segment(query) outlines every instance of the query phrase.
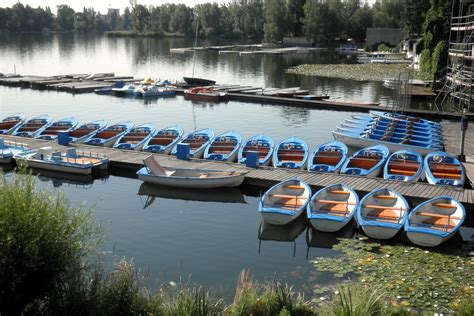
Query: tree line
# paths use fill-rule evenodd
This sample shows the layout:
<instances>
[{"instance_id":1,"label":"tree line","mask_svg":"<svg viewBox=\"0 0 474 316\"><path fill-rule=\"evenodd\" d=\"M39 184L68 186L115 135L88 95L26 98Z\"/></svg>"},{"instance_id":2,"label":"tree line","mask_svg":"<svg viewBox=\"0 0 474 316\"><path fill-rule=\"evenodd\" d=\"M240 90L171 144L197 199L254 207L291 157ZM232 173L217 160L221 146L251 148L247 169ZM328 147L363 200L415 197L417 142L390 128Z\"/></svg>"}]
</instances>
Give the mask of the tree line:
<instances>
[{"instance_id":1,"label":"tree line","mask_svg":"<svg viewBox=\"0 0 474 316\"><path fill-rule=\"evenodd\" d=\"M32 8L19 2L9 8L0 8L0 30L20 32L61 31L68 32L72 31L81 32L129 31L141 34L146 33L159 36L194 36L196 25L199 25L199 37L245 38L252 38L275 42L281 41L284 36L303 36L315 42L325 42L340 38L351 38L358 41L364 41L367 27L386 27L403 28L408 35L421 35L426 13L430 8L430 2L423 0L383 0L371 6L360 0L232 0L227 4L207 3L189 7L184 4L165 4L158 6L145 6L137 4L125 9L121 15L112 10L106 14L100 14L92 8L85 8L81 11L77 12L68 5L57 6L57 13L53 14L49 7Z\"/></svg>"}]
</instances>

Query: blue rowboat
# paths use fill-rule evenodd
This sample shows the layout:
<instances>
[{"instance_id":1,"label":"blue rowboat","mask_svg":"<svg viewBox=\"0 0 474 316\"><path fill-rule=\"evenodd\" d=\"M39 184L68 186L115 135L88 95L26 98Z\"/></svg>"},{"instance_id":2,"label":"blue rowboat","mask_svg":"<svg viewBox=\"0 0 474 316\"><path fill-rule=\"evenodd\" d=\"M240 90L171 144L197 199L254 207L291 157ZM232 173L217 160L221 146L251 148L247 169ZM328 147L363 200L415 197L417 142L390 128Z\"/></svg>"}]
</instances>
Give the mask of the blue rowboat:
<instances>
[{"instance_id":1,"label":"blue rowboat","mask_svg":"<svg viewBox=\"0 0 474 316\"><path fill-rule=\"evenodd\" d=\"M121 80L116 82L110 86L97 89L93 90L98 94L111 94L113 89L116 88L122 88L125 86L125 82Z\"/></svg>"},{"instance_id":2,"label":"blue rowboat","mask_svg":"<svg viewBox=\"0 0 474 316\"><path fill-rule=\"evenodd\" d=\"M408 217L409 207L405 198L399 193L387 188L375 190L367 194L360 202L356 214L356 219L366 235L372 238L379 239L389 239L395 236L405 224Z\"/></svg>"},{"instance_id":3,"label":"blue rowboat","mask_svg":"<svg viewBox=\"0 0 474 316\"><path fill-rule=\"evenodd\" d=\"M298 217L305 211L311 196L311 189L306 183L298 179L292 179L277 184L268 190L262 197L259 204L259 212L261 213L263 220L267 223L275 225L285 225L296 219Z\"/></svg>"},{"instance_id":4,"label":"blue rowboat","mask_svg":"<svg viewBox=\"0 0 474 316\"><path fill-rule=\"evenodd\" d=\"M22 125L25 121L25 115L23 114L17 114L6 117L0 123L0 134L10 134L12 133Z\"/></svg>"},{"instance_id":5,"label":"blue rowboat","mask_svg":"<svg viewBox=\"0 0 474 316\"><path fill-rule=\"evenodd\" d=\"M302 169L306 168L307 163L309 154L309 150L307 144L302 140L294 136L285 139L281 141L274 151L273 156L273 163L274 167L286 168L295 169Z\"/></svg>"},{"instance_id":6,"label":"blue rowboat","mask_svg":"<svg viewBox=\"0 0 474 316\"><path fill-rule=\"evenodd\" d=\"M371 123L375 123L383 125L394 125L398 127L410 127L420 129L435 131L439 132L443 130L440 126L429 124L430 123L413 122L401 120L390 118L375 117L371 116L357 115L352 116L353 119L367 122L367 124Z\"/></svg>"},{"instance_id":7,"label":"blue rowboat","mask_svg":"<svg viewBox=\"0 0 474 316\"><path fill-rule=\"evenodd\" d=\"M463 222L466 216L466 212L464 206L452 197L448 196L443 196L428 200L420 204L411 212L405 225L405 231L407 236L410 241L417 245L425 247L433 247L437 246L451 238L459 229Z\"/></svg>"},{"instance_id":8,"label":"blue rowboat","mask_svg":"<svg viewBox=\"0 0 474 316\"><path fill-rule=\"evenodd\" d=\"M35 138L39 139L48 140L56 140L59 132L68 132L75 128L78 124L78 120L72 117L68 118L67 118L60 120L59 120L53 123L36 136Z\"/></svg>"},{"instance_id":9,"label":"blue rowboat","mask_svg":"<svg viewBox=\"0 0 474 316\"><path fill-rule=\"evenodd\" d=\"M379 175L387 159L389 154L389 150L385 146L381 145L370 147L362 149L354 153L343 165L341 170L341 174L375 177Z\"/></svg>"},{"instance_id":10,"label":"blue rowboat","mask_svg":"<svg viewBox=\"0 0 474 316\"><path fill-rule=\"evenodd\" d=\"M427 181L431 184L436 184L456 186L461 187L464 185L465 177L465 172L463 167L459 160L453 156L444 152L438 151L436 152L431 152L425 157L424 164L425 173Z\"/></svg>"},{"instance_id":11,"label":"blue rowboat","mask_svg":"<svg viewBox=\"0 0 474 316\"><path fill-rule=\"evenodd\" d=\"M386 140L390 142L401 142L407 140L410 142L416 142L422 144L432 144L443 145L443 140L439 138L433 137L420 136L409 132L403 133L399 133L388 130L383 131L379 131L370 129L362 129L356 128L342 127L341 129L347 130L353 132L370 135L373 139L381 139Z\"/></svg>"},{"instance_id":12,"label":"blue rowboat","mask_svg":"<svg viewBox=\"0 0 474 316\"><path fill-rule=\"evenodd\" d=\"M98 132L83 141L85 144L90 145L108 147L112 147L117 140L122 136L127 133L133 128L134 124L130 122L125 122L117 124L108 127Z\"/></svg>"},{"instance_id":13,"label":"blue rowboat","mask_svg":"<svg viewBox=\"0 0 474 316\"><path fill-rule=\"evenodd\" d=\"M80 126L70 131L69 134L72 143L81 143L87 139L94 135L98 132L106 128L107 124L107 122L103 120L96 120Z\"/></svg>"},{"instance_id":14,"label":"blue rowboat","mask_svg":"<svg viewBox=\"0 0 474 316\"><path fill-rule=\"evenodd\" d=\"M118 149L133 150L141 150L145 143L154 135L156 128L152 123L146 123L133 128L128 132L119 138L113 146L113 147Z\"/></svg>"},{"instance_id":15,"label":"blue rowboat","mask_svg":"<svg viewBox=\"0 0 474 316\"><path fill-rule=\"evenodd\" d=\"M380 136L371 135L367 133L360 133L352 131L348 129L341 128L337 128L337 130L332 132L335 139L348 145L358 148L363 148L380 144L386 146L390 152L394 152L406 149L408 149L416 151L422 155L427 155L428 153L442 149L442 147L438 144L428 144L409 140L409 137L403 140L397 139L382 140Z\"/></svg>"},{"instance_id":16,"label":"blue rowboat","mask_svg":"<svg viewBox=\"0 0 474 316\"><path fill-rule=\"evenodd\" d=\"M144 98L153 97L157 97L174 96L176 95L176 91L172 89L161 86L156 85L152 85L147 87L143 87L141 91L139 91L135 90L135 95L140 96Z\"/></svg>"},{"instance_id":17,"label":"blue rowboat","mask_svg":"<svg viewBox=\"0 0 474 316\"><path fill-rule=\"evenodd\" d=\"M309 158L308 167L308 171L316 171L328 173L338 173L347 157L348 152L348 148L345 144L338 141L332 141L319 145L314 151Z\"/></svg>"},{"instance_id":18,"label":"blue rowboat","mask_svg":"<svg viewBox=\"0 0 474 316\"><path fill-rule=\"evenodd\" d=\"M202 158L205 150L207 146L211 143L214 137L214 132L210 129L202 129L189 134L180 142L189 144L190 148L190 157L195 158ZM171 153L175 156L177 151L175 147Z\"/></svg>"},{"instance_id":19,"label":"blue rowboat","mask_svg":"<svg viewBox=\"0 0 474 316\"><path fill-rule=\"evenodd\" d=\"M204 159L222 161L234 162L237 158L238 152L242 142L241 137L239 134L233 131L223 133L217 136L213 140L208 147L206 147L204 154Z\"/></svg>"},{"instance_id":20,"label":"blue rowboat","mask_svg":"<svg viewBox=\"0 0 474 316\"><path fill-rule=\"evenodd\" d=\"M442 140L444 136L440 133L438 133L427 131L421 131L408 128L393 128L388 126L384 126L372 124L366 125L365 124L353 123L354 121L347 120L341 124L341 128L342 127L360 130L362 132L368 132L370 131L376 133L384 133L388 131L394 134L406 135L408 134L419 137L425 137L423 138Z\"/></svg>"},{"instance_id":21,"label":"blue rowboat","mask_svg":"<svg viewBox=\"0 0 474 316\"><path fill-rule=\"evenodd\" d=\"M348 224L353 217L359 204L359 199L357 194L348 186L344 184L334 184L324 188L315 193L307 207L307 216L312 226L319 231L330 232L334 232L338 231Z\"/></svg>"},{"instance_id":22,"label":"blue rowboat","mask_svg":"<svg viewBox=\"0 0 474 316\"><path fill-rule=\"evenodd\" d=\"M415 123L423 124L427 124L431 125L435 127L441 128L441 124L439 122L435 122L430 120L423 119L419 117L415 117L396 113L387 112L371 110L370 112L369 110L370 115L381 118L389 120L397 120Z\"/></svg>"},{"instance_id":23,"label":"blue rowboat","mask_svg":"<svg viewBox=\"0 0 474 316\"><path fill-rule=\"evenodd\" d=\"M238 162L244 164L246 161L247 153L250 151L258 152L259 156L259 160L258 161L259 165L266 166L270 164L272 157L273 152L275 145L274 140L270 137L263 134L258 135L254 136L245 141L239 151L238 156Z\"/></svg>"},{"instance_id":24,"label":"blue rowboat","mask_svg":"<svg viewBox=\"0 0 474 316\"><path fill-rule=\"evenodd\" d=\"M183 135L183 129L177 126L172 126L170 127L164 128L156 132L144 145L142 150L148 152L164 154L170 154L175 145L178 143Z\"/></svg>"},{"instance_id":25,"label":"blue rowboat","mask_svg":"<svg viewBox=\"0 0 474 316\"><path fill-rule=\"evenodd\" d=\"M384 168L384 179L405 181L406 182L417 182L422 175L423 167L423 159L420 154L414 151L410 150L401 150L390 155Z\"/></svg>"},{"instance_id":26,"label":"blue rowboat","mask_svg":"<svg viewBox=\"0 0 474 316\"><path fill-rule=\"evenodd\" d=\"M373 120L371 121L360 120L353 117L352 119L346 119L343 124L355 125L358 127L369 128L383 130L391 129L392 131L399 132L405 132L410 131L410 132L422 135L442 137L442 130L423 127L419 127L412 125L408 125L396 123L390 123Z\"/></svg>"},{"instance_id":27,"label":"blue rowboat","mask_svg":"<svg viewBox=\"0 0 474 316\"><path fill-rule=\"evenodd\" d=\"M46 115L42 115L44 116L39 116L31 119L27 121L22 125L15 130L12 135L17 136L33 138L39 134L52 124L52 118Z\"/></svg>"}]
</instances>

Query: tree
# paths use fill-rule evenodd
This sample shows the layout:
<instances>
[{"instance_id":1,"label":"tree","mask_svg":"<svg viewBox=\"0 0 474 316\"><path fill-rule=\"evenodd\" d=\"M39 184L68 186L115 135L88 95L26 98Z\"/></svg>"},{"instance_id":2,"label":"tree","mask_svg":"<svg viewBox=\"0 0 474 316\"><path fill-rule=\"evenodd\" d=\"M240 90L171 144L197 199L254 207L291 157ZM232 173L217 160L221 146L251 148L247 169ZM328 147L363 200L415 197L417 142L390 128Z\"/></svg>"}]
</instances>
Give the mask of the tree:
<instances>
[{"instance_id":1,"label":"tree","mask_svg":"<svg viewBox=\"0 0 474 316\"><path fill-rule=\"evenodd\" d=\"M372 26L373 21L373 17L371 8L366 4L365 5L357 9L355 13L351 16L350 22L346 31L348 36L358 41L363 41L366 37L366 29Z\"/></svg>"},{"instance_id":2,"label":"tree","mask_svg":"<svg viewBox=\"0 0 474 316\"><path fill-rule=\"evenodd\" d=\"M72 31L74 28L74 20L75 12L72 8L67 5L59 5L57 8L57 14L56 23L59 30L64 31Z\"/></svg>"},{"instance_id":3,"label":"tree","mask_svg":"<svg viewBox=\"0 0 474 316\"><path fill-rule=\"evenodd\" d=\"M402 24L406 33L411 37L418 36L422 33L423 27L423 23L425 19L426 15L430 8L430 2L425 0L406 0L406 3L403 9L402 14Z\"/></svg>"},{"instance_id":4,"label":"tree","mask_svg":"<svg viewBox=\"0 0 474 316\"><path fill-rule=\"evenodd\" d=\"M301 36L303 32L304 7L306 0L288 0L288 17L290 25L291 32L293 36Z\"/></svg>"},{"instance_id":5,"label":"tree","mask_svg":"<svg viewBox=\"0 0 474 316\"><path fill-rule=\"evenodd\" d=\"M130 10L127 6L124 11L124 13L122 19L122 26L121 24L122 30L130 30L131 28L131 22L132 18Z\"/></svg>"},{"instance_id":6,"label":"tree","mask_svg":"<svg viewBox=\"0 0 474 316\"><path fill-rule=\"evenodd\" d=\"M135 5L132 10L133 24L135 31L136 31L140 33L145 32L148 24L149 13L148 9L145 6L141 5Z\"/></svg>"},{"instance_id":7,"label":"tree","mask_svg":"<svg viewBox=\"0 0 474 316\"><path fill-rule=\"evenodd\" d=\"M273 42L281 41L283 36L287 35L288 27L288 10L285 0L266 0L264 4L264 16L265 22L263 26L265 40Z\"/></svg>"},{"instance_id":8,"label":"tree","mask_svg":"<svg viewBox=\"0 0 474 316\"><path fill-rule=\"evenodd\" d=\"M305 15L304 23L303 27L306 38L313 40L315 42L324 42L332 40L340 33L340 27L334 27L334 22L337 21L337 16L335 16L334 11L330 10L328 3L321 3L317 0L308 0L305 5L304 9Z\"/></svg>"}]
</instances>

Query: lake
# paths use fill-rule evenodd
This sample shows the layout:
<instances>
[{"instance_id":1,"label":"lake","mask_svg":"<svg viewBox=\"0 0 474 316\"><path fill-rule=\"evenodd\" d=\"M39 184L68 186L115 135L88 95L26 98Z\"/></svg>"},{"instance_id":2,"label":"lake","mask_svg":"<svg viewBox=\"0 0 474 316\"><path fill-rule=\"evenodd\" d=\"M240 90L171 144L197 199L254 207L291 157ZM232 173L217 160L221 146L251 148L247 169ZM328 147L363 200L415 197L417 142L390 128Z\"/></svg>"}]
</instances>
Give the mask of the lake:
<instances>
[{"instance_id":1,"label":"lake","mask_svg":"<svg viewBox=\"0 0 474 316\"><path fill-rule=\"evenodd\" d=\"M56 175L38 176L39 187L64 192L74 205L93 207L97 220L108 226L107 239L101 249L113 258L132 258L138 268L150 270L150 284L157 282L195 283L214 288L227 298L231 298L239 271L250 268L257 280L271 281L275 278L296 285L296 289L304 289L313 279L328 280L329 276L324 274L315 275L308 260L320 256L330 256L335 254L330 248L336 237L326 236L308 248L306 223L297 223L288 229L274 230L260 227L261 215L257 212L259 192L252 187L199 194L193 192L145 186L136 179L111 175L100 179L81 181ZM56 119L73 116L83 122L104 118L110 124L129 120L137 124L151 122L160 128L178 124L188 133L197 128L212 128L217 133L234 130L240 133L244 139L259 133L266 133L277 141L293 135L304 139L312 151L318 144L332 139L331 131L352 113L296 108L287 106L236 102L216 104L196 104L179 97L144 101L140 99L84 94L74 95L61 92L0 87L0 117L19 112L25 113L28 118L46 113ZM192 74L193 54L170 54L169 48L192 46L193 39L111 38L98 35L57 34L1 34L0 39L1 72L10 73L15 69L20 74L47 75L78 73L114 72L118 75L130 75L174 80ZM315 93L329 92L331 96L366 101L388 102L391 98L391 91L374 82L358 82L335 79L296 76L283 73L285 69L303 63L340 63L353 62L354 58L332 53L298 54L279 56L251 56L219 55L215 52L197 52L195 58L195 76L213 79L219 83L277 87L300 86ZM226 44L200 41L198 45Z\"/></svg>"}]
</instances>

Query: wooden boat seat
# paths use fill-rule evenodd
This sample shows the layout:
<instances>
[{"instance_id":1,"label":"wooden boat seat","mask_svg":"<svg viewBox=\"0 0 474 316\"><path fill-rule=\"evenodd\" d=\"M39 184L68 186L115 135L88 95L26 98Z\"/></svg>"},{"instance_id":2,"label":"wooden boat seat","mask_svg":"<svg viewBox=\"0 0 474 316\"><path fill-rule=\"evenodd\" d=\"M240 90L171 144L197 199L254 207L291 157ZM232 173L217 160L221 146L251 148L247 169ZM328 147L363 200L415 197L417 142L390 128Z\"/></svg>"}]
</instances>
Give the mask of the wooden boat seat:
<instances>
[{"instance_id":1,"label":"wooden boat seat","mask_svg":"<svg viewBox=\"0 0 474 316\"><path fill-rule=\"evenodd\" d=\"M244 151L260 151L267 152L271 149L269 147L259 146L245 146Z\"/></svg>"},{"instance_id":2,"label":"wooden boat seat","mask_svg":"<svg viewBox=\"0 0 474 316\"><path fill-rule=\"evenodd\" d=\"M18 121L9 121L11 122L0 123L0 129L8 129L12 127L18 123Z\"/></svg>"},{"instance_id":3,"label":"wooden boat seat","mask_svg":"<svg viewBox=\"0 0 474 316\"><path fill-rule=\"evenodd\" d=\"M26 127L26 126L22 128L18 131L35 131L42 127L43 126L35 127Z\"/></svg>"},{"instance_id":4,"label":"wooden boat seat","mask_svg":"<svg viewBox=\"0 0 474 316\"><path fill-rule=\"evenodd\" d=\"M370 169L376 165L379 161L379 159L365 158L351 158L349 163L348 166L349 167L354 167L366 169Z\"/></svg>"},{"instance_id":5,"label":"wooden boat seat","mask_svg":"<svg viewBox=\"0 0 474 316\"><path fill-rule=\"evenodd\" d=\"M157 136L154 136L153 139L162 140L172 140L176 138L178 136L170 135L171 136L165 135L161 135Z\"/></svg>"},{"instance_id":6,"label":"wooden boat seat","mask_svg":"<svg viewBox=\"0 0 474 316\"><path fill-rule=\"evenodd\" d=\"M146 137L142 136L126 136L122 138L122 141L125 142L137 142L141 141Z\"/></svg>"},{"instance_id":7,"label":"wooden boat seat","mask_svg":"<svg viewBox=\"0 0 474 316\"><path fill-rule=\"evenodd\" d=\"M326 192L329 192L327 193L336 194L349 195L350 193L350 192L342 190L331 190Z\"/></svg>"},{"instance_id":8,"label":"wooden boat seat","mask_svg":"<svg viewBox=\"0 0 474 316\"><path fill-rule=\"evenodd\" d=\"M415 175L416 173L416 171L405 170L395 169L389 169L389 173L392 174L403 174L408 175L412 176L410 175Z\"/></svg>"},{"instance_id":9,"label":"wooden boat seat","mask_svg":"<svg viewBox=\"0 0 474 316\"><path fill-rule=\"evenodd\" d=\"M286 199L305 199L305 200L308 198L300 196L296 195L291 195L275 194L271 194L268 196L272 197Z\"/></svg>"},{"instance_id":10,"label":"wooden boat seat","mask_svg":"<svg viewBox=\"0 0 474 316\"><path fill-rule=\"evenodd\" d=\"M449 166L433 165L429 165L429 169L433 172L448 172L452 171L457 172L461 172L461 168L458 166Z\"/></svg>"},{"instance_id":11,"label":"wooden boat seat","mask_svg":"<svg viewBox=\"0 0 474 316\"><path fill-rule=\"evenodd\" d=\"M304 203L303 201L296 199L291 199L293 200L289 200L281 201L281 200L273 202L274 204L279 205L289 206L298 207L302 206Z\"/></svg>"},{"instance_id":12,"label":"wooden boat seat","mask_svg":"<svg viewBox=\"0 0 474 316\"><path fill-rule=\"evenodd\" d=\"M422 222L423 226L427 226L432 229L440 230L445 231L449 231L453 229L456 225L457 224L452 218L448 220L447 218L436 218L432 217L427 219Z\"/></svg>"},{"instance_id":13,"label":"wooden boat seat","mask_svg":"<svg viewBox=\"0 0 474 316\"><path fill-rule=\"evenodd\" d=\"M400 215L396 213L391 209L384 208L382 209L373 210L369 212L368 212L365 218L372 220L382 221L398 223L400 219Z\"/></svg>"},{"instance_id":14,"label":"wooden boat seat","mask_svg":"<svg viewBox=\"0 0 474 316\"><path fill-rule=\"evenodd\" d=\"M456 209L457 207L458 206L447 203L437 203L433 204L434 206L442 208L449 208Z\"/></svg>"},{"instance_id":15,"label":"wooden boat seat","mask_svg":"<svg viewBox=\"0 0 474 316\"><path fill-rule=\"evenodd\" d=\"M314 210L315 213L323 213L334 216L347 217L350 213L346 204L340 204L336 205L331 205L327 207Z\"/></svg>"},{"instance_id":16,"label":"wooden boat seat","mask_svg":"<svg viewBox=\"0 0 474 316\"><path fill-rule=\"evenodd\" d=\"M432 172L433 175L439 178L457 179L460 179L461 177L461 175L460 174L450 173Z\"/></svg>"},{"instance_id":17,"label":"wooden boat seat","mask_svg":"<svg viewBox=\"0 0 474 316\"><path fill-rule=\"evenodd\" d=\"M390 162L388 165L388 168L399 169L406 169L412 171L416 171L419 169L420 165L421 164L415 163L394 163Z\"/></svg>"},{"instance_id":18,"label":"wooden boat seat","mask_svg":"<svg viewBox=\"0 0 474 316\"><path fill-rule=\"evenodd\" d=\"M280 150L278 153L278 157L282 156L283 157L304 157L304 152L286 152L282 153Z\"/></svg>"},{"instance_id":19,"label":"wooden boat seat","mask_svg":"<svg viewBox=\"0 0 474 316\"><path fill-rule=\"evenodd\" d=\"M305 189L305 187L304 186L296 185L287 185L282 187L285 187L283 188L296 189Z\"/></svg>"},{"instance_id":20,"label":"wooden boat seat","mask_svg":"<svg viewBox=\"0 0 474 316\"><path fill-rule=\"evenodd\" d=\"M315 200L315 202L325 204L338 204L351 205L355 205L355 203L346 201L342 201L328 200Z\"/></svg>"},{"instance_id":21,"label":"wooden boat seat","mask_svg":"<svg viewBox=\"0 0 474 316\"><path fill-rule=\"evenodd\" d=\"M340 162L341 158L341 156L321 156L317 155L319 156L315 156L313 160L313 164L319 164L336 165Z\"/></svg>"},{"instance_id":22,"label":"wooden boat seat","mask_svg":"<svg viewBox=\"0 0 474 316\"><path fill-rule=\"evenodd\" d=\"M455 216L451 216L443 214L428 213L424 212L417 212L416 215L423 216L431 217L436 218L448 218L453 219L460 220L463 218L461 217Z\"/></svg>"},{"instance_id":23,"label":"wooden boat seat","mask_svg":"<svg viewBox=\"0 0 474 316\"><path fill-rule=\"evenodd\" d=\"M210 148L211 149L231 149L235 148L235 145L217 145L213 144Z\"/></svg>"},{"instance_id":24,"label":"wooden boat seat","mask_svg":"<svg viewBox=\"0 0 474 316\"><path fill-rule=\"evenodd\" d=\"M397 197L389 195L373 195L374 198L379 199L392 200L396 200L397 198Z\"/></svg>"},{"instance_id":25,"label":"wooden boat seat","mask_svg":"<svg viewBox=\"0 0 474 316\"><path fill-rule=\"evenodd\" d=\"M280 209L288 210L289 211L295 212L301 207L297 205L292 206L277 204L266 204L263 206L268 207L276 207Z\"/></svg>"},{"instance_id":26,"label":"wooden boat seat","mask_svg":"<svg viewBox=\"0 0 474 316\"><path fill-rule=\"evenodd\" d=\"M402 207L384 206L376 205L365 205L362 207L369 208L379 210L404 210L404 208Z\"/></svg>"},{"instance_id":27,"label":"wooden boat seat","mask_svg":"<svg viewBox=\"0 0 474 316\"><path fill-rule=\"evenodd\" d=\"M451 163L439 162L432 161L428 164L430 165L434 165L449 166L454 166L458 167L459 165L455 163Z\"/></svg>"}]
</instances>

